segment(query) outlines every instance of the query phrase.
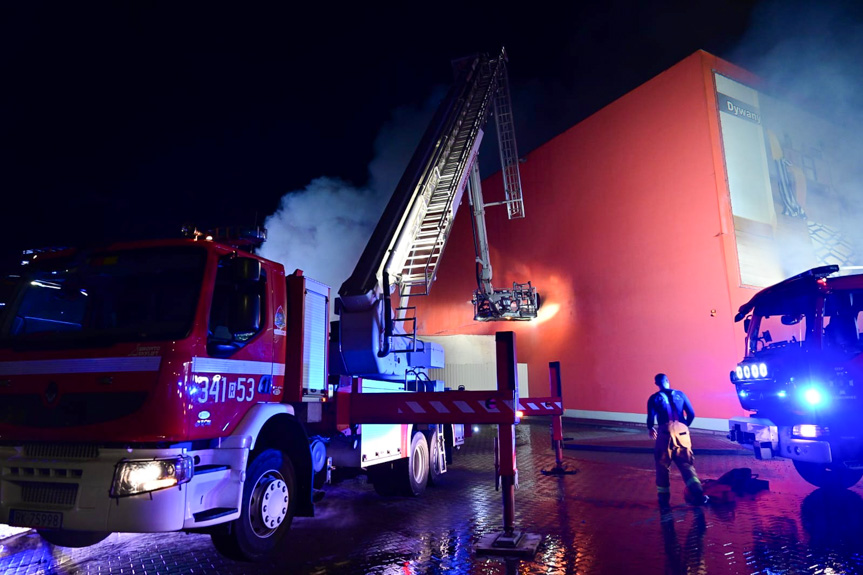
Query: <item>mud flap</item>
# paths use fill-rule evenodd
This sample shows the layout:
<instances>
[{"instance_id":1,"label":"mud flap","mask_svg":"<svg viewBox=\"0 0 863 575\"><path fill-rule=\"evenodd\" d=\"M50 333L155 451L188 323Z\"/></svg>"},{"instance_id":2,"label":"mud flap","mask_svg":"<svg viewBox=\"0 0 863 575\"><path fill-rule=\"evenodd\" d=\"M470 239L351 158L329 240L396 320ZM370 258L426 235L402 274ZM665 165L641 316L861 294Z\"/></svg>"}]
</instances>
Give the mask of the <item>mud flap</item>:
<instances>
[{"instance_id":1,"label":"mud flap","mask_svg":"<svg viewBox=\"0 0 863 575\"><path fill-rule=\"evenodd\" d=\"M774 458L772 449L770 443L761 443L756 445L753 445L753 449L756 460L769 460Z\"/></svg>"}]
</instances>

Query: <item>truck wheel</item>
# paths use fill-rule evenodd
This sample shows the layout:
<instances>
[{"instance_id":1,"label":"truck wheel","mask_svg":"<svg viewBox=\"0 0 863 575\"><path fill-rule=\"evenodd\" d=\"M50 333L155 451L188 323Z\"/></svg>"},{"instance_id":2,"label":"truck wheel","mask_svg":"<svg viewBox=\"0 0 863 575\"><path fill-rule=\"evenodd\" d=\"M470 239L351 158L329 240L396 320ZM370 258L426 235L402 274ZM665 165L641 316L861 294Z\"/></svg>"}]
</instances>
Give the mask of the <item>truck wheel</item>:
<instances>
[{"instance_id":1,"label":"truck wheel","mask_svg":"<svg viewBox=\"0 0 863 575\"><path fill-rule=\"evenodd\" d=\"M429 471L429 448L425 436L419 432L415 432L412 437L409 457L398 461L394 467L401 469L400 478L400 491L403 495L412 496L419 496L424 492L428 483Z\"/></svg>"},{"instance_id":2,"label":"truck wheel","mask_svg":"<svg viewBox=\"0 0 863 575\"><path fill-rule=\"evenodd\" d=\"M76 531L48 530L38 529L37 532L45 541L53 545L64 547L77 548L85 547L97 544L108 537L112 533L97 531Z\"/></svg>"},{"instance_id":3,"label":"truck wheel","mask_svg":"<svg viewBox=\"0 0 863 575\"><path fill-rule=\"evenodd\" d=\"M429 462L428 485L439 485L442 479L443 473L440 463L439 431L436 428L431 434L428 440L429 444Z\"/></svg>"},{"instance_id":4,"label":"truck wheel","mask_svg":"<svg viewBox=\"0 0 863 575\"><path fill-rule=\"evenodd\" d=\"M373 466L368 469L368 479L372 484L376 493L383 497L391 497L399 494L397 486L395 464L391 462Z\"/></svg>"},{"instance_id":5,"label":"truck wheel","mask_svg":"<svg viewBox=\"0 0 863 575\"><path fill-rule=\"evenodd\" d=\"M390 463L380 464L369 468L368 472L369 478L378 494L384 496L402 495L409 496L419 496L424 492L428 482L429 470L429 449L425 435L420 432L416 432L412 435L409 456Z\"/></svg>"},{"instance_id":6,"label":"truck wheel","mask_svg":"<svg viewBox=\"0 0 863 575\"><path fill-rule=\"evenodd\" d=\"M255 456L248 464L243 492L240 517L212 533L211 538L217 550L229 558L248 561L257 561L265 558L277 545L290 528L296 505L296 485L294 468L288 456L282 451L275 449L266 449Z\"/></svg>"},{"instance_id":7,"label":"truck wheel","mask_svg":"<svg viewBox=\"0 0 863 575\"><path fill-rule=\"evenodd\" d=\"M805 462L794 460L793 462L796 470L803 479L814 486L830 489L846 489L852 487L863 477L863 470L840 468L838 469L830 468L823 464Z\"/></svg>"}]
</instances>

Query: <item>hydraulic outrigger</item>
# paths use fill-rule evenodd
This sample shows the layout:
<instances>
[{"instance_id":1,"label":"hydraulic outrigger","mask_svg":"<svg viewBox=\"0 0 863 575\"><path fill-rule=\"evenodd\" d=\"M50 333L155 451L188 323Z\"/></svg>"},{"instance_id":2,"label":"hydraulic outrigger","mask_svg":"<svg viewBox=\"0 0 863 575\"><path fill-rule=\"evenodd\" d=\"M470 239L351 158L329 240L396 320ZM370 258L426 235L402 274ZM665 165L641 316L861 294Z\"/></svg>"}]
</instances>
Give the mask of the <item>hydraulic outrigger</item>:
<instances>
[{"instance_id":1,"label":"hydraulic outrigger","mask_svg":"<svg viewBox=\"0 0 863 575\"><path fill-rule=\"evenodd\" d=\"M483 537L476 547L477 553L533 556L541 540L540 535L520 531L515 529L515 492L518 474L516 462L515 426L523 415L552 415L559 431L562 402L560 396L518 399L516 346L514 332L497 332L496 337L497 377L497 391L461 391L358 394L361 383L357 378L342 379L338 401L347 406L340 414L340 425L379 423L399 424L420 423L442 424L470 422L498 425L495 452L496 487L502 491L503 511L503 531Z\"/></svg>"}]
</instances>

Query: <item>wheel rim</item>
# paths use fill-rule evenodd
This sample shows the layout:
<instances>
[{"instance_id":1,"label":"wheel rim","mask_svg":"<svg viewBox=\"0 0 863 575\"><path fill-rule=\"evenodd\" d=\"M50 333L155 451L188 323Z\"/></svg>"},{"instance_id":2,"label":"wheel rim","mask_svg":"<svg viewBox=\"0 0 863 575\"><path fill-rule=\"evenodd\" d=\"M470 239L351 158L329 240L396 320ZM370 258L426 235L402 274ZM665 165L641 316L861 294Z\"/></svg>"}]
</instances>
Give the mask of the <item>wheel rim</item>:
<instances>
[{"instance_id":1,"label":"wheel rim","mask_svg":"<svg viewBox=\"0 0 863 575\"><path fill-rule=\"evenodd\" d=\"M440 474L440 461L439 452L438 435L434 433L431 443L429 454L429 474L435 476Z\"/></svg>"},{"instance_id":2,"label":"wheel rim","mask_svg":"<svg viewBox=\"0 0 863 575\"><path fill-rule=\"evenodd\" d=\"M270 470L261 476L253 490L249 506L251 526L254 533L259 537L264 538L273 534L282 524L288 512L290 495L286 483L280 473L274 470Z\"/></svg>"},{"instance_id":3,"label":"wheel rim","mask_svg":"<svg viewBox=\"0 0 863 575\"><path fill-rule=\"evenodd\" d=\"M414 451L411 463L411 467L414 480L418 483L422 481L426 473L427 473L426 468L427 463L422 456L422 450L418 444Z\"/></svg>"}]
</instances>

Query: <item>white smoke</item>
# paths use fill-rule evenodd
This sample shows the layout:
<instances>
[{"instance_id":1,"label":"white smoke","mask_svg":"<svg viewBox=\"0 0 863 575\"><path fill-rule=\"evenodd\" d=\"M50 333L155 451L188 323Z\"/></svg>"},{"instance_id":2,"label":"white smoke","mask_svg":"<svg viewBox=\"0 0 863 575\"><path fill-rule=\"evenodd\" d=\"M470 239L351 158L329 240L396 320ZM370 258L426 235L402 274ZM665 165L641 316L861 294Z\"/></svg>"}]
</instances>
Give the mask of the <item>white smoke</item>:
<instances>
[{"instance_id":1,"label":"white smoke","mask_svg":"<svg viewBox=\"0 0 863 575\"><path fill-rule=\"evenodd\" d=\"M319 177L312 181L305 189L289 193L282 197L279 209L265 220L264 225L268 233L268 239L259 252L262 257L282 263L288 273L300 268L306 275L324 283L337 290L353 268L379 217L386 199L384 194L368 188L357 188L342 180L328 177Z\"/></svg>"},{"instance_id":2,"label":"white smoke","mask_svg":"<svg viewBox=\"0 0 863 575\"><path fill-rule=\"evenodd\" d=\"M365 186L357 186L335 177L324 176L313 179L303 190L290 191L283 196L277 211L266 218L264 225L268 233L268 239L259 252L262 257L282 263L288 274L300 268L305 275L329 285L335 295L344 280L350 276L397 183L417 145L425 127L441 98L442 91L437 88L422 106L404 106L395 110L386 124L380 129L374 144L375 156L369 166L369 177Z\"/></svg>"},{"instance_id":3,"label":"white smoke","mask_svg":"<svg viewBox=\"0 0 863 575\"><path fill-rule=\"evenodd\" d=\"M775 100L791 105L774 107L783 114L782 123L790 129L778 135L786 146L808 156L807 191L805 196L807 220L811 234L814 226L824 234L851 243L852 263L863 263L863 197L863 130L863 34L863 11L859 2L845 1L805 2L801 0L769 0L759 3L751 15L749 29L734 51L721 55L726 59L756 74L765 81L764 91ZM807 246L788 238L780 246L779 259L798 272L817 263L807 258Z\"/></svg>"},{"instance_id":4,"label":"white smoke","mask_svg":"<svg viewBox=\"0 0 863 575\"><path fill-rule=\"evenodd\" d=\"M770 0L761 2L752 13L750 27L737 49L730 54L728 59L743 66L767 80L775 91L774 95L803 106L818 106L822 114L835 121L859 123L862 103L861 90L863 75L859 60L863 53L863 15L857 2L828 1L815 3L798 0Z\"/></svg>"}]
</instances>

